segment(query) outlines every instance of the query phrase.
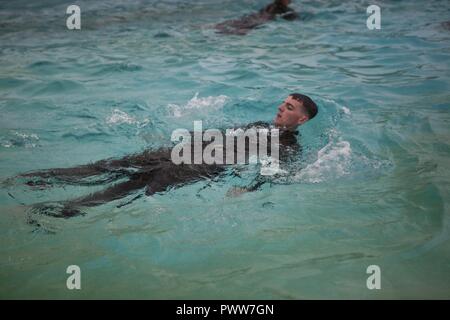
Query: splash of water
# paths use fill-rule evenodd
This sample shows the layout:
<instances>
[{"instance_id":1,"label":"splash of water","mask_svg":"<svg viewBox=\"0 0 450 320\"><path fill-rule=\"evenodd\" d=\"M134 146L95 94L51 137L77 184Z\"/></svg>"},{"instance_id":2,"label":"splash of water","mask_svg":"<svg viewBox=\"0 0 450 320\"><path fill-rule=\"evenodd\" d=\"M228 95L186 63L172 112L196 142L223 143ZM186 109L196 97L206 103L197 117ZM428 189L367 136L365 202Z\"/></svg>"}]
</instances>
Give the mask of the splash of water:
<instances>
[{"instance_id":1,"label":"splash of water","mask_svg":"<svg viewBox=\"0 0 450 320\"><path fill-rule=\"evenodd\" d=\"M4 139L0 140L2 146L6 148L9 148L15 146L23 147L28 148L33 148L37 146L37 142L39 141L39 137L38 135L33 133L32 134L28 134L21 132L16 131L12 132L13 137L8 139Z\"/></svg>"},{"instance_id":2,"label":"splash of water","mask_svg":"<svg viewBox=\"0 0 450 320\"><path fill-rule=\"evenodd\" d=\"M145 126L149 123L149 119L145 119L142 121L137 120L136 118L128 114L127 113L116 108L115 110L114 108L112 115L109 116L106 120L106 122L110 125L118 125L122 124L137 125L138 128L141 128Z\"/></svg>"},{"instance_id":3,"label":"splash of water","mask_svg":"<svg viewBox=\"0 0 450 320\"><path fill-rule=\"evenodd\" d=\"M349 174L349 170L352 153L351 144L347 141L339 139L337 140L332 140L324 147L318 151L317 160L313 163L306 166L306 167L295 175L295 180L313 183L318 183L331 178L337 178Z\"/></svg>"},{"instance_id":4,"label":"splash of water","mask_svg":"<svg viewBox=\"0 0 450 320\"><path fill-rule=\"evenodd\" d=\"M186 104L182 106L175 104L169 104L168 108L173 116L178 117L182 117L182 116L193 112L197 112L199 110L207 110L205 111L216 110L222 108L229 99L227 96L223 95L215 96L211 96L200 98L198 96L198 92Z\"/></svg>"}]
</instances>

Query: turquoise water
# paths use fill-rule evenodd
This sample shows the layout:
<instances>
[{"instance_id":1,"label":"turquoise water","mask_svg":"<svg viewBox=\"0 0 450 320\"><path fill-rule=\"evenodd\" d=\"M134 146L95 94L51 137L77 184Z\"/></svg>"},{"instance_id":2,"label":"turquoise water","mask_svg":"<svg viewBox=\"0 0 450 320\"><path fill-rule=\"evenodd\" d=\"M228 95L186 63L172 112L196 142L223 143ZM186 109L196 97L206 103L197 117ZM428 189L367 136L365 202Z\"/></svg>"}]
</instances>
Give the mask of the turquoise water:
<instances>
[{"instance_id":1,"label":"turquoise water","mask_svg":"<svg viewBox=\"0 0 450 320\"><path fill-rule=\"evenodd\" d=\"M167 144L174 128L193 128L193 120L202 120L205 127L220 128L260 120L271 121L281 100L292 91L308 94L319 104L319 116L300 128L303 153L285 172L257 191L234 197L226 196L232 185L246 185L259 171L254 167L241 168L241 179L229 176L217 181L203 181L151 197L143 197L117 209L129 198L86 210L87 215L66 220L33 214L32 204L69 199L101 189L101 187L65 186L42 190L7 181L0 189L0 298L245 298L249 299L348 298L355 299L450 298L450 161L450 59L450 29L450 5L449 1L403 1L381 2L382 30L366 29L366 3L329 1L294 1L292 7L301 13L301 21L274 21L243 36L216 35L213 24L259 10L267 1L128 1L80 1L82 31L68 31L65 26L66 2L48 1L12 1L0 3L0 180L31 170L78 165L110 157L118 157ZM81 267L81 290L66 289L66 267L74 264ZM381 290L366 289L366 267L377 264L381 269ZM27 223L31 215L42 227Z\"/></svg>"}]
</instances>

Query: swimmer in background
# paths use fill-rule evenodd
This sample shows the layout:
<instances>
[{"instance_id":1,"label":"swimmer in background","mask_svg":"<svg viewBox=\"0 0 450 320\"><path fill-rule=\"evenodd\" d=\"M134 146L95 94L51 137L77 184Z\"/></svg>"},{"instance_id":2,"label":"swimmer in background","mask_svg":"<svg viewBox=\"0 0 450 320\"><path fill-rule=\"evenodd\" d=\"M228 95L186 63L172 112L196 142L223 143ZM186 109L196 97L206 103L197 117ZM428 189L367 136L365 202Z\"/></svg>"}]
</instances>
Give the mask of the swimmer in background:
<instances>
[{"instance_id":1,"label":"swimmer in background","mask_svg":"<svg viewBox=\"0 0 450 320\"><path fill-rule=\"evenodd\" d=\"M55 206L46 204L34 206L41 213L52 216L66 218L83 214L79 209L83 207L92 207L123 198L140 189L144 189L146 195L164 192L169 189L202 180L220 176L226 170L227 164L176 164L172 161L171 148L162 148L155 150L147 150L142 153L132 155L119 159L111 159L101 160L94 163L70 168L56 168L21 174L17 177L27 179L26 184L32 187L46 187L51 186L53 182L74 185L100 185L123 179L128 180L114 184L105 190L75 199L61 202ZM255 122L242 128L279 128L279 162L287 162L301 150L297 140L297 127L314 118L318 111L316 104L306 95L295 93L288 96L279 107L272 124L263 122ZM245 188L235 189L228 195L237 195L244 192L257 190L266 180L257 178L251 185ZM271 145L269 134L267 146Z\"/></svg>"},{"instance_id":2,"label":"swimmer in background","mask_svg":"<svg viewBox=\"0 0 450 320\"><path fill-rule=\"evenodd\" d=\"M242 18L234 20L229 20L215 25L215 29L217 29L219 33L227 34L244 35L248 33L251 30L267 22L275 19L277 15L287 20L294 20L298 18L298 14L292 9L288 5L292 2L289 0L275 0L274 2L268 5L262 9L257 13L252 14L244 16Z\"/></svg>"}]
</instances>

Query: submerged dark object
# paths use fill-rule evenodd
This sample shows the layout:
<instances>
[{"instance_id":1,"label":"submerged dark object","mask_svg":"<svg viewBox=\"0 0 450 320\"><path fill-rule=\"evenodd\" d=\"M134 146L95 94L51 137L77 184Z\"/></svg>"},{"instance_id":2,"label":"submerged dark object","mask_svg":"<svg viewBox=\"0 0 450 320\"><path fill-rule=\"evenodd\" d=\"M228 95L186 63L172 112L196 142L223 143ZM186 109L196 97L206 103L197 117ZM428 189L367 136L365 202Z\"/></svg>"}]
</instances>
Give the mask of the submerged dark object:
<instances>
[{"instance_id":1,"label":"submerged dark object","mask_svg":"<svg viewBox=\"0 0 450 320\"><path fill-rule=\"evenodd\" d=\"M253 29L267 22L275 19L278 14L284 19L289 20L293 20L299 18L296 12L283 3L283 1L276 0L271 4L267 5L267 6L256 13L244 16L238 19L233 20L229 20L215 25L215 29L220 33L227 34L244 35Z\"/></svg>"},{"instance_id":2,"label":"submerged dark object","mask_svg":"<svg viewBox=\"0 0 450 320\"><path fill-rule=\"evenodd\" d=\"M449 30L450 30L450 21L444 21L446 22L442 22L441 25L444 29Z\"/></svg>"}]
</instances>

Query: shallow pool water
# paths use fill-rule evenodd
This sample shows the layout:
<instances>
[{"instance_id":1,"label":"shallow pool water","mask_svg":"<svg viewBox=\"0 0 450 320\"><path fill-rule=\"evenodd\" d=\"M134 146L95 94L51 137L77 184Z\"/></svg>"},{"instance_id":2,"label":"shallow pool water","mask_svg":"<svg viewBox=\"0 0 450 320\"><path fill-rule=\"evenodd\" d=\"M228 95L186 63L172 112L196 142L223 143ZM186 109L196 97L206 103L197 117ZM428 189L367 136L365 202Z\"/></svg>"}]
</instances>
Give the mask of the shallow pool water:
<instances>
[{"instance_id":1,"label":"shallow pool water","mask_svg":"<svg viewBox=\"0 0 450 320\"><path fill-rule=\"evenodd\" d=\"M0 6L0 180L0 298L221 298L272 299L327 298L374 299L378 298L450 298L450 89L450 3L446 1L409 1L381 2L382 30L367 30L366 3L333 1L295 1L291 6L301 13L298 21L275 20L243 36L215 34L213 24L259 10L267 1L202 0L128 1L78 1L82 16L80 32L65 29L67 2L54 0L35 1L1 1ZM49 189L30 188L7 178L31 170L73 166L170 144L170 133L177 128L193 129L193 120L202 120L205 128L223 128L259 120L271 121L281 100L292 91L310 95L320 107L318 116L300 128L303 151L298 160L259 190L233 198L226 194L234 185L245 185L259 173L255 166L241 168L241 178L226 176L216 181L202 181L120 206L135 196L86 210L86 215L69 219L59 219L33 213L32 204L75 198L102 188L98 186L62 186ZM66 267L78 264L82 273L82 290L66 289ZM381 270L381 290L367 290L367 266L378 265ZM39 225L28 223L32 217Z\"/></svg>"}]
</instances>

